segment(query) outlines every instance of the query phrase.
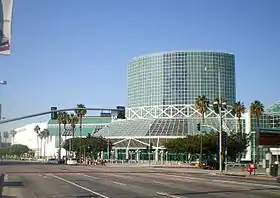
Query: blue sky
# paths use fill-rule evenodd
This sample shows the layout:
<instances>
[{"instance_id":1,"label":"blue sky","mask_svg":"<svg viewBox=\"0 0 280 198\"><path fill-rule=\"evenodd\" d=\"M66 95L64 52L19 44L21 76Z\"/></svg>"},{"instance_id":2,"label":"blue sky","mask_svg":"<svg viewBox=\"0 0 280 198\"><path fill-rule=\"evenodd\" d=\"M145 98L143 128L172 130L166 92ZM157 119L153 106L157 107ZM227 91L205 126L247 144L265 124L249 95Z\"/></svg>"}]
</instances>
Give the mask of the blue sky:
<instances>
[{"instance_id":1,"label":"blue sky","mask_svg":"<svg viewBox=\"0 0 280 198\"><path fill-rule=\"evenodd\" d=\"M230 52L236 54L236 68L237 98L248 106L253 99L261 100L267 107L280 99L279 84L279 79L280 29L279 21L280 15L280 1L274 0L269 1L263 0L248 1L236 0L195 0L147 0L137 1L125 0L115 1L104 0L100 1L94 0L50 0L46 1L30 0L15 0L14 5L12 32L12 55L0 57L1 73L0 78L8 81L8 85L0 88L0 100L3 104L3 116L10 118L48 110L50 106L69 107L75 107L77 103L82 103L89 107L114 107L118 105L126 105L126 67L128 60L135 56L155 52L171 50L210 50ZM49 117L42 117L0 126L2 130L39 120L45 120Z\"/></svg>"}]
</instances>

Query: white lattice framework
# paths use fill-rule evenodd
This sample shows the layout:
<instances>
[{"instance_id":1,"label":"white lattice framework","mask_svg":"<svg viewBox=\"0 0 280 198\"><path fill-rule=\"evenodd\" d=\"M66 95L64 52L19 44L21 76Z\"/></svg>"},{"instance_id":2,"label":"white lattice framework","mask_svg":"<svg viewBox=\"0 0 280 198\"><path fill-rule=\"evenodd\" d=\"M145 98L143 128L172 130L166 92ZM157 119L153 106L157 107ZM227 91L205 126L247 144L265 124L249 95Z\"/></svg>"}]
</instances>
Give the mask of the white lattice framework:
<instances>
[{"instance_id":1,"label":"white lattice framework","mask_svg":"<svg viewBox=\"0 0 280 198\"><path fill-rule=\"evenodd\" d=\"M169 119L167 118L174 119L176 118L181 119L200 118L201 116L200 112L198 112L194 105L183 105L168 105L148 106L128 108L126 110L126 116L128 120L145 119L152 119L150 118L162 119L160 118ZM148 140L151 139L155 143L153 147L159 149L163 149L164 147L160 140L173 139L183 137L181 136L143 136L139 137L133 136L118 136L120 137L112 136L108 136L104 138L112 139L111 140L113 144L116 148L124 148L118 145L123 142L127 148L131 147L131 142L137 142L141 144L143 148L148 145ZM232 114L232 107L227 105L227 109L223 110L222 117L225 120L231 119L237 121L237 117ZM210 118L215 118L219 119L219 115L213 110L213 106L211 104L204 115L205 119ZM223 126L224 130L228 132L230 131L230 127L227 126L226 122L223 122ZM218 131L219 129L212 126L207 126L214 130ZM241 119L243 120L246 118L242 115Z\"/></svg>"},{"instance_id":2,"label":"white lattice framework","mask_svg":"<svg viewBox=\"0 0 280 198\"><path fill-rule=\"evenodd\" d=\"M126 111L126 115L127 119L137 119L156 118L185 118L196 117L201 116L200 112L195 108L195 105L185 105L179 104L177 105L165 105L149 106L137 107L127 108ZM207 111L204 117L206 118L210 117L212 118L219 117L219 116L213 109L211 104L207 109ZM223 111L223 117L228 119L229 118L236 119L236 117L231 113L232 109L231 105L226 107L228 108Z\"/></svg>"}]
</instances>

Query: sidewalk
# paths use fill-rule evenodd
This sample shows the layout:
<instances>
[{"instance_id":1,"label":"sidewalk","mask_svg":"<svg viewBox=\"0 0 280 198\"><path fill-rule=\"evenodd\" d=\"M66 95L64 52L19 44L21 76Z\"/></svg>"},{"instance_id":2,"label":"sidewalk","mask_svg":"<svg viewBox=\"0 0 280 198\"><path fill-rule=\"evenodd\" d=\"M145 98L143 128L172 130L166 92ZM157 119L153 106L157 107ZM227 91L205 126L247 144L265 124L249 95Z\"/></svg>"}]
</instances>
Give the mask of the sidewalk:
<instances>
[{"instance_id":1,"label":"sidewalk","mask_svg":"<svg viewBox=\"0 0 280 198\"><path fill-rule=\"evenodd\" d=\"M27 190L26 189L21 182L15 179L15 177L13 180L13 176L9 177L6 175L2 194L2 198L35 198L35 196Z\"/></svg>"},{"instance_id":2,"label":"sidewalk","mask_svg":"<svg viewBox=\"0 0 280 198\"><path fill-rule=\"evenodd\" d=\"M217 172L216 175L224 176L228 176L239 177L250 179L263 180L272 181L276 181L276 177L266 175L262 173L257 173L254 175L249 175L248 173L244 172L234 172L228 171L226 172L222 172L224 173Z\"/></svg>"}]
</instances>

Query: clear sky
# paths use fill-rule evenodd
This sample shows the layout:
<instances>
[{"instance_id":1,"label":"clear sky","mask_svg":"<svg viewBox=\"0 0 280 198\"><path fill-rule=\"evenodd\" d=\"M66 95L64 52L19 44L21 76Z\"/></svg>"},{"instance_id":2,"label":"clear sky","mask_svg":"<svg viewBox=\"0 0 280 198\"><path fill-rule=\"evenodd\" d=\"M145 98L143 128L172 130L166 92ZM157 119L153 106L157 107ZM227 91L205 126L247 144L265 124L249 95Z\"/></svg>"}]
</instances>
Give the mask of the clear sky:
<instances>
[{"instance_id":1,"label":"clear sky","mask_svg":"<svg viewBox=\"0 0 280 198\"><path fill-rule=\"evenodd\" d=\"M280 99L279 84L280 69L279 65L280 49L280 0L256 0L252 1L236 0L143 0L139 1L125 0L23 0L14 0L12 31L12 55L0 57L1 72L0 79L8 81L8 85L0 88L0 100L3 104L3 116L10 118L48 110L50 106L69 107L75 107L77 103L82 103L89 107L114 107L118 105L126 105L126 67L128 60L135 56L155 52L170 50L210 50L230 52L236 54L236 68L237 98L247 105L253 100L260 100L267 107ZM47 116L0 126L0 130L6 129L37 120L46 120Z\"/></svg>"}]
</instances>

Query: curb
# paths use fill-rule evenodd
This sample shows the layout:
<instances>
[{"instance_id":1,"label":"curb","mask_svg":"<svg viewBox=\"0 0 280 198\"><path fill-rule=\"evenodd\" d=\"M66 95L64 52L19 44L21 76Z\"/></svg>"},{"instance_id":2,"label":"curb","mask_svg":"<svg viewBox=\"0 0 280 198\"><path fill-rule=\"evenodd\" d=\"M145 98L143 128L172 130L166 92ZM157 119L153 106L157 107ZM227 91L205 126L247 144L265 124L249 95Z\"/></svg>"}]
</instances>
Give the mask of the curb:
<instances>
[{"instance_id":1,"label":"curb","mask_svg":"<svg viewBox=\"0 0 280 198\"><path fill-rule=\"evenodd\" d=\"M222 174L216 174L217 176L221 176L236 177L252 180L256 180L269 181L275 181L279 183L280 183L280 177L279 179L274 177L261 175L257 176L259 175L254 176L252 175L253 176L242 174L235 174L226 173Z\"/></svg>"}]
</instances>

